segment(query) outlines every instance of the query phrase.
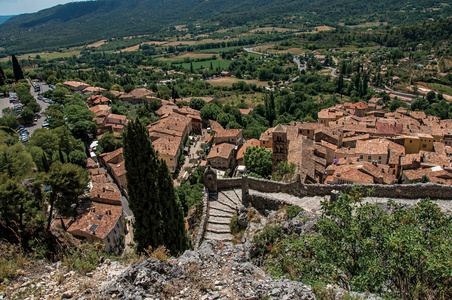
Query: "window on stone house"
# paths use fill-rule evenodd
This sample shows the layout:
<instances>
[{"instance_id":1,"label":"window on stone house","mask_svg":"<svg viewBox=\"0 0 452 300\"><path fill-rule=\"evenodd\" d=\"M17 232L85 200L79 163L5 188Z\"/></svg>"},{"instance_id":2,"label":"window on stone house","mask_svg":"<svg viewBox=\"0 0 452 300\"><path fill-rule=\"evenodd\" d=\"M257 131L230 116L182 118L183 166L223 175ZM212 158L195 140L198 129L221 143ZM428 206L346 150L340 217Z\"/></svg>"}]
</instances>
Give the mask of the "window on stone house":
<instances>
[{"instance_id":1,"label":"window on stone house","mask_svg":"<svg viewBox=\"0 0 452 300\"><path fill-rule=\"evenodd\" d=\"M410 140L410 144L411 143L414 141Z\"/></svg>"},{"instance_id":2,"label":"window on stone house","mask_svg":"<svg viewBox=\"0 0 452 300\"><path fill-rule=\"evenodd\" d=\"M381 160L382 158L380 155L378 159Z\"/></svg>"},{"instance_id":3,"label":"window on stone house","mask_svg":"<svg viewBox=\"0 0 452 300\"><path fill-rule=\"evenodd\" d=\"M363 159L363 155L360 155L360 159Z\"/></svg>"},{"instance_id":4,"label":"window on stone house","mask_svg":"<svg viewBox=\"0 0 452 300\"><path fill-rule=\"evenodd\" d=\"M371 156L368 156L368 160L371 161Z\"/></svg>"}]
</instances>

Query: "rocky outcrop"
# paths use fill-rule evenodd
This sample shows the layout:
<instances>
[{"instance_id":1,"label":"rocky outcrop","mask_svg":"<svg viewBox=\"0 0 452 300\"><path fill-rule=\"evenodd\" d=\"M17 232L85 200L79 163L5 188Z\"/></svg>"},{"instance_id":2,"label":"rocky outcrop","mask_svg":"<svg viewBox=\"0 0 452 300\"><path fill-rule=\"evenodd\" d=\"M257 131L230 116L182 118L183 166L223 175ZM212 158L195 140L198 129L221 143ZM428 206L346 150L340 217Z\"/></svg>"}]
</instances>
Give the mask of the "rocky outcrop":
<instances>
[{"instance_id":1,"label":"rocky outcrop","mask_svg":"<svg viewBox=\"0 0 452 300\"><path fill-rule=\"evenodd\" d=\"M226 245L221 242L206 240L197 251L187 251L177 259L171 259L165 262L151 258L131 266L102 286L100 290L104 298L131 299L231 299L261 299L267 297L271 299L316 299L310 288L299 282L272 279L259 268L249 262L249 255L243 245Z\"/></svg>"}]
</instances>

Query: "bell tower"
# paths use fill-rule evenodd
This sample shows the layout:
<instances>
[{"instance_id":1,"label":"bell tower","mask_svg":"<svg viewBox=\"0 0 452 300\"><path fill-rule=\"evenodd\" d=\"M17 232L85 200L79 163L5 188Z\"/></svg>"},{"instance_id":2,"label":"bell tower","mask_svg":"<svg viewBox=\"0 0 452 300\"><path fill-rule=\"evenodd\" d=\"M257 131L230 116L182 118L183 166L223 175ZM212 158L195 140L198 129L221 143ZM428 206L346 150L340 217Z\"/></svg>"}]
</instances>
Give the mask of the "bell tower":
<instances>
[{"instance_id":1,"label":"bell tower","mask_svg":"<svg viewBox=\"0 0 452 300\"><path fill-rule=\"evenodd\" d=\"M272 133L272 171L275 171L277 168L277 164L282 161L287 161L288 159L288 149L287 132L285 128L280 124L278 124L275 128Z\"/></svg>"}]
</instances>

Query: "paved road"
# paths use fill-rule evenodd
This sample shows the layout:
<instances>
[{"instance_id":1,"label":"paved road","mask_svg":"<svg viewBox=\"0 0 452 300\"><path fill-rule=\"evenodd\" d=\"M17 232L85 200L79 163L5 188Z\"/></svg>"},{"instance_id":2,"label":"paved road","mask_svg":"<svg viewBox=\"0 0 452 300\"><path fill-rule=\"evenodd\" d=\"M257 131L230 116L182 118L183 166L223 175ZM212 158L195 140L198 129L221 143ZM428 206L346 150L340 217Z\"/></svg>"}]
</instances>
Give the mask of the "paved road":
<instances>
[{"instance_id":1,"label":"paved road","mask_svg":"<svg viewBox=\"0 0 452 300\"><path fill-rule=\"evenodd\" d=\"M0 117L4 116L2 114L2 110L5 108L9 107L13 108L13 104L9 102L9 97L0 97Z\"/></svg>"},{"instance_id":2,"label":"paved road","mask_svg":"<svg viewBox=\"0 0 452 300\"><path fill-rule=\"evenodd\" d=\"M37 129L42 128L45 118L43 115L42 117L37 120L34 124L25 126L30 133L31 136L35 129ZM32 87L30 92L37 102L41 107L41 109L40 113L44 112L45 110L50 104L46 103L43 101L37 99L37 97L39 93L35 92L33 88ZM47 84L41 83L41 92L45 92L45 91L49 90L49 88Z\"/></svg>"},{"instance_id":3,"label":"paved road","mask_svg":"<svg viewBox=\"0 0 452 300\"><path fill-rule=\"evenodd\" d=\"M121 200L123 211L125 215L125 217L129 217L133 216L133 214L129 207L128 201L126 197L121 194Z\"/></svg>"},{"instance_id":4,"label":"paved road","mask_svg":"<svg viewBox=\"0 0 452 300\"><path fill-rule=\"evenodd\" d=\"M250 53L261 55L267 56L270 54L260 53L262 52L257 52L253 50L255 48L243 48L244 50Z\"/></svg>"},{"instance_id":5,"label":"paved road","mask_svg":"<svg viewBox=\"0 0 452 300\"><path fill-rule=\"evenodd\" d=\"M396 91L385 86L385 88L383 89L379 88L375 88L376 91L379 92L384 91L388 91L395 95L403 97L408 97L406 98L414 99L418 97L417 95L406 93L398 91Z\"/></svg>"}]
</instances>

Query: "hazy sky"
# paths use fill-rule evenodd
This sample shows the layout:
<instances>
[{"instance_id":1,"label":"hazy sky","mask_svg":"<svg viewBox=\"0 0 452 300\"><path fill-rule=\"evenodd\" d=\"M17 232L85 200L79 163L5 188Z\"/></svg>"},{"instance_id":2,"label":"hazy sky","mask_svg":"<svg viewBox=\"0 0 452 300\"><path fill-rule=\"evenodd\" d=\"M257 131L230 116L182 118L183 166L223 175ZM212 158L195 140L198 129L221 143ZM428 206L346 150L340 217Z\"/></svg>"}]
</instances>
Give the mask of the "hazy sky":
<instances>
[{"instance_id":1,"label":"hazy sky","mask_svg":"<svg viewBox=\"0 0 452 300\"><path fill-rule=\"evenodd\" d=\"M34 12L60 4L72 2L81 1L82 0L0 0L0 15L16 15L26 13L30 13Z\"/></svg>"}]
</instances>

